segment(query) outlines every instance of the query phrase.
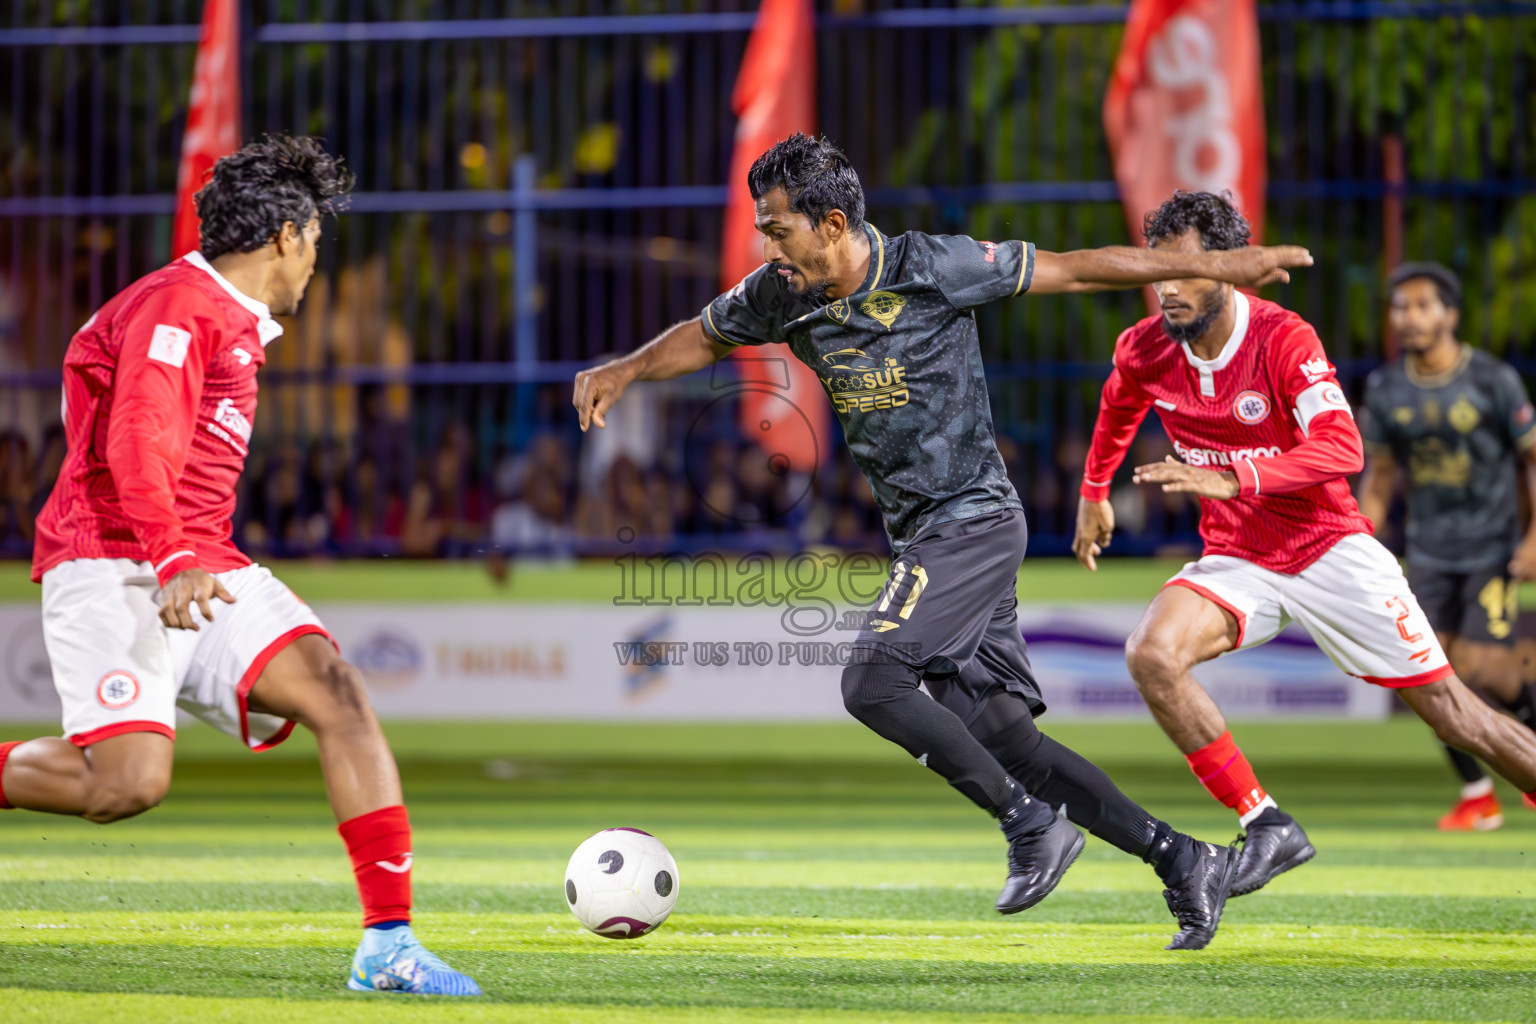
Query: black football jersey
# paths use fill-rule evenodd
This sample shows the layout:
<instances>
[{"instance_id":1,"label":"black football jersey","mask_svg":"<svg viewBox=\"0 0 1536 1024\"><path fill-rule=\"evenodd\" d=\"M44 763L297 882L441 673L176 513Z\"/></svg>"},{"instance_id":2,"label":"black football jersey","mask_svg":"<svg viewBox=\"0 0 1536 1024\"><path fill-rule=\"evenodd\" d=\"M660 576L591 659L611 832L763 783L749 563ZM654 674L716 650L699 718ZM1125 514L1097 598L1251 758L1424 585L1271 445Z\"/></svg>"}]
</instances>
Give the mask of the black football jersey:
<instances>
[{"instance_id":1,"label":"black football jersey","mask_svg":"<svg viewBox=\"0 0 1536 1024\"><path fill-rule=\"evenodd\" d=\"M1509 561L1518 540L1518 453L1536 441L1536 417L1521 378L1514 368L1485 352L1464 345L1461 359L1453 369L1430 379L1413 374L1402 359L1379 368L1368 377L1361 427L1368 452L1387 453L1408 473L1407 555L1414 566L1449 573L1473 572Z\"/></svg>"},{"instance_id":2,"label":"black football jersey","mask_svg":"<svg viewBox=\"0 0 1536 1024\"><path fill-rule=\"evenodd\" d=\"M868 478L895 553L928 525L1021 506L997 448L973 307L1028 291L1034 264L1034 245L1016 240L993 244L963 236L933 236L915 231L889 238L867 224L871 250L868 275L853 295L831 301L813 301L794 296L783 277L766 263L704 308L702 320L708 336L730 346L786 342L795 356L816 371L840 421L853 458Z\"/></svg>"}]
</instances>

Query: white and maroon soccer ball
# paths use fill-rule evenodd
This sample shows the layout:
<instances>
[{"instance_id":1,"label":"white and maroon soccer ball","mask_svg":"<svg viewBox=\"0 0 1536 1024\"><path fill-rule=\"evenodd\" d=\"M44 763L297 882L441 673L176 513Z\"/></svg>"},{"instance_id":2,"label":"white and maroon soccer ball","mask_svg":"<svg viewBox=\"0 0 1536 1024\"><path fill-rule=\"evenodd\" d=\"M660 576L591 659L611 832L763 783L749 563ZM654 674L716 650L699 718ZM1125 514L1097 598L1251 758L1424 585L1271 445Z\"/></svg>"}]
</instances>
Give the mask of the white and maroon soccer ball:
<instances>
[{"instance_id":1,"label":"white and maroon soccer ball","mask_svg":"<svg viewBox=\"0 0 1536 1024\"><path fill-rule=\"evenodd\" d=\"M616 828L602 831L585 840L572 855L565 876L565 894L573 914L586 927L600 936L617 939L635 939L656 929L667 919L676 904L679 890L678 872L675 860L661 841L640 829Z\"/></svg>"}]
</instances>

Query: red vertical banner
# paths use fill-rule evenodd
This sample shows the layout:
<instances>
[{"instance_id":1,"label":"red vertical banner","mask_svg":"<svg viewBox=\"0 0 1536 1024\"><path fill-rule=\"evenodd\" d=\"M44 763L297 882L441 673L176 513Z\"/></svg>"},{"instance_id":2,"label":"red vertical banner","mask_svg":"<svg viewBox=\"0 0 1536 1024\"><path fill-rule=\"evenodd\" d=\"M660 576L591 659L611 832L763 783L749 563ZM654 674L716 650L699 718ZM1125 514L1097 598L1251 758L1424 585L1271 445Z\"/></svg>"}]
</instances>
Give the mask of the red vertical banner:
<instances>
[{"instance_id":1,"label":"red vertical banner","mask_svg":"<svg viewBox=\"0 0 1536 1024\"><path fill-rule=\"evenodd\" d=\"M735 85L731 104L738 120L729 178L729 196L723 229L721 288L727 290L764 262L762 236L754 229L755 209L746 181L753 160L777 142L796 132L815 132L815 67L814 10L812 0L763 0ZM737 354L736 365L745 389L740 402L740 429L763 449L776 469L784 465L800 471L813 471L818 463L818 444L824 449L828 431L828 404L816 374L796 359L784 344L748 348Z\"/></svg>"},{"instance_id":2,"label":"red vertical banner","mask_svg":"<svg viewBox=\"0 0 1536 1024\"><path fill-rule=\"evenodd\" d=\"M1143 216L1179 189L1230 193L1253 227L1253 243L1262 240L1265 191L1265 129L1255 0L1133 0L1105 103L1104 122L1120 191L1133 239L1141 244Z\"/></svg>"},{"instance_id":3,"label":"red vertical banner","mask_svg":"<svg viewBox=\"0 0 1536 1024\"><path fill-rule=\"evenodd\" d=\"M240 117L239 0L206 0L179 166L172 253L175 258L198 248L200 223L192 200L218 159L237 150L241 144Z\"/></svg>"}]
</instances>

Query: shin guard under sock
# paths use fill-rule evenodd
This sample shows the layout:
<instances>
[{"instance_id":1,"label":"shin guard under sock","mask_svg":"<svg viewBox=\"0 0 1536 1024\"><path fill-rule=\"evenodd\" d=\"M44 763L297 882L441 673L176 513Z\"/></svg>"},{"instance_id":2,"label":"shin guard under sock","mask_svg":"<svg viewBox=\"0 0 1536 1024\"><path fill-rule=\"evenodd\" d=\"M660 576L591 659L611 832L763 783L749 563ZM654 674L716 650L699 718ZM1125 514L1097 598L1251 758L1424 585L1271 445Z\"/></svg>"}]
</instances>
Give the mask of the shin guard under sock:
<instances>
[{"instance_id":1,"label":"shin guard under sock","mask_svg":"<svg viewBox=\"0 0 1536 1024\"><path fill-rule=\"evenodd\" d=\"M351 858L363 911L363 926L369 927L390 922L409 922L411 915L411 869L413 861L410 825L405 807L394 804L344 821L338 828Z\"/></svg>"},{"instance_id":2,"label":"shin guard under sock","mask_svg":"<svg viewBox=\"0 0 1536 1024\"><path fill-rule=\"evenodd\" d=\"M1246 818L1268 799L1267 793L1258 782L1251 766L1227 731L1211 743L1185 756L1192 771L1213 797L1238 813L1240 819Z\"/></svg>"}]
</instances>

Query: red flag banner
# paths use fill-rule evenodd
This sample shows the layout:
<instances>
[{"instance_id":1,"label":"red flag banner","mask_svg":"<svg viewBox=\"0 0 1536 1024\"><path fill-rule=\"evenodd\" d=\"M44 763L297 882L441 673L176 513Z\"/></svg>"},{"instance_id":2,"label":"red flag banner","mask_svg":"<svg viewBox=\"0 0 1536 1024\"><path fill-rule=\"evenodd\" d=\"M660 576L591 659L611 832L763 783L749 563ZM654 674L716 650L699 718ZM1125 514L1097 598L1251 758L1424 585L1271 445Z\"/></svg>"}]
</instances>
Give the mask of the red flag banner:
<instances>
[{"instance_id":1,"label":"red flag banner","mask_svg":"<svg viewBox=\"0 0 1536 1024\"><path fill-rule=\"evenodd\" d=\"M812 133L815 129L815 59L813 0L763 0L735 85L731 104L738 118L723 231L721 289L729 289L764 262L762 236L754 229L755 208L746 183L752 162L775 143L797 131ZM818 442L825 451L828 428L828 404L816 374L796 359L785 345L765 345L742 350L735 358L741 381L748 386L740 398L740 428L767 453L774 468L813 471L818 463Z\"/></svg>"},{"instance_id":2,"label":"red flag banner","mask_svg":"<svg viewBox=\"0 0 1536 1024\"><path fill-rule=\"evenodd\" d=\"M218 159L237 150L241 146L238 0L206 0L179 167L172 255L178 257L198 248L200 223L192 200Z\"/></svg>"},{"instance_id":3,"label":"red flag banner","mask_svg":"<svg viewBox=\"0 0 1536 1024\"><path fill-rule=\"evenodd\" d=\"M1252 224L1255 245L1262 239L1265 180L1265 134L1255 0L1133 0L1105 104L1104 119L1116 175L1133 239L1143 242L1142 218L1179 188L1214 192L1229 191Z\"/></svg>"}]
</instances>

